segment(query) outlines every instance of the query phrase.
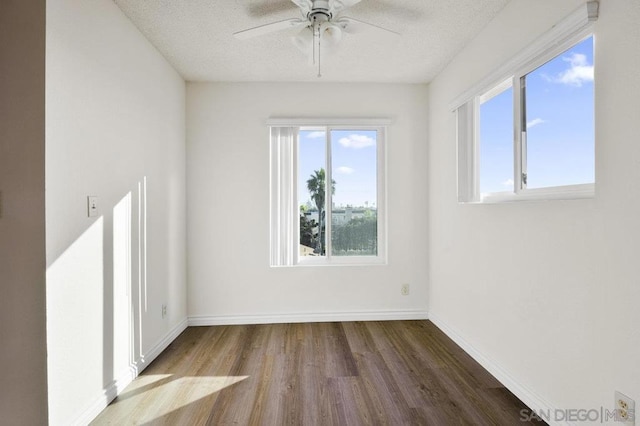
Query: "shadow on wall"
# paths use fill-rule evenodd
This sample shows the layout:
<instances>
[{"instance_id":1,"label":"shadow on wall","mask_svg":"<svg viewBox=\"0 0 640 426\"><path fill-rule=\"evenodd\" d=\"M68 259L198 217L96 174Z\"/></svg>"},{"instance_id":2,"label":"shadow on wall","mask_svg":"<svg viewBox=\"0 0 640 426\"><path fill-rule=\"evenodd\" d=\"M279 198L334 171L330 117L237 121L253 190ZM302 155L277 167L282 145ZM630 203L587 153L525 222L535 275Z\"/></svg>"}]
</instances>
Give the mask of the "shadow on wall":
<instances>
[{"instance_id":1,"label":"shadow on wall","mask_svg":"<svg viewBox=\"0 0 640 426\"><path fill-rule=\"evenodd\" d=\"M90 225L47 267L47 330L50 424L66 423L72 418L77 416L79 412L66 412L57 404L65 399L70 385L75 391L74 397L81 396L88 400L77 399L76 410L93 404L95 395L103 395L105 402L112 399L144 366L142 330L143 316L148 312L147 297L147 178L144 177L113 206L98 206L103 215L91 219Z\"/></svg>"}]
</instances>

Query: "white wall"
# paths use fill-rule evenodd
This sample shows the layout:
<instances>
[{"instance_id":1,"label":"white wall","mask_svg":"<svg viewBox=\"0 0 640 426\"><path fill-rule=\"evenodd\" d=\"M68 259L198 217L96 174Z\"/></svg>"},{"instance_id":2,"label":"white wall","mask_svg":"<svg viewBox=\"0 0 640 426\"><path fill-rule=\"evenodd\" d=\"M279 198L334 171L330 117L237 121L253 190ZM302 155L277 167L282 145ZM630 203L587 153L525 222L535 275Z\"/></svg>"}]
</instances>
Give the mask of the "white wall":
<instances>
[{"instance_id":1,"label":"white wall","mask_svg":"<svg viewBox=\"0 0 640 426\"><path fill-rule=\"evenodd\" d=\"M44 170L45 149L45 1L0 1L0 414L0 423L15 425L41 425L47 422L47 374L45 304L45 182Z\"/></svg>"},{"instance_id":2,"label":"white wall","mask_svg":"<svg viewBox=\"0 0 640 426\"><path fill-rule=\"evenodd\" d=\"M429 306L430 317L454 336L468 345L486 364L516 385L513 390L533 406L539 402L555 409L612 407L615 388L640 401L640 291L638 268L640 249L640 202L636 185L640 178L640 148L637 123L640 112L640 84L637 73L640 68L640 4L635 0L602 0L596 31L596 198L585 200L488 205L465 205L456 203L456 160L455 115L447 109L454 98L488 74L582 3L578 0L513 0L485 29L430 85L430 149L429 153L430 277Z\"/></svg>"},{"instance_id":3,"label":"white wall","mask_svg":"<svg viewBox=\"0 0 640 426\"><path fill-rule=\"evenodd\" d=\"M424 317L426 310L427 240L426 143L427 121L427 88L421 85L285 84L191 84L187 84L187 167L188 207L188 310L191 323L256 322L363 318ZM269 133L265 121L270 117L389 117L395 120L388 130L387 150L389 262L387 266L269 268ZM400 296L400 283L411 283L411 296Z\"/></svg>"},{"instance_id":4,"label":"white wall","mask_svg":"<svg viewBox=\"0 0 640 426\"><path fill-rule=\"evenodd\" d=\"M50 422L55 425L89 421L131 376L130 364L142 369L186 324L185 82L110 0L83 1L53 0L47 2L46 144L47 314ZM87 195L99 196L100 215L95 218L87 217ZM167 303L167 316L162 318L162 303Z\"/></svg>"}]
</instances>

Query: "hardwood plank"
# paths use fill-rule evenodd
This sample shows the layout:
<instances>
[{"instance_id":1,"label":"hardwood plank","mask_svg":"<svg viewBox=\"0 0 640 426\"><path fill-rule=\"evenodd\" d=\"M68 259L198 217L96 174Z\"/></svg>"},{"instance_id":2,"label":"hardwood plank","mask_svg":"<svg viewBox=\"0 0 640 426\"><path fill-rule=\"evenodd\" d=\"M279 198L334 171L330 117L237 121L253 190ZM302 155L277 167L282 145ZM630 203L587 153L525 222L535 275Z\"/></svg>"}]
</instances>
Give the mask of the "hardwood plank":
<instances>
[{"instance_id":1,"label":"hardwood plank","mask_svg":"<svg viewBox=\"0 0 640 426\"><path fill-rule=\"evenodd\" d=\"M246 407L253 407L257 397L258 385L263 378L260 375L269 336L270 326L266 325L248 327L238 351L235 362L229 371L229 376L236 377L248 377L241 382L225 391L221 392L211 409L206 423L215 425L224 424L248 424L252 410L247 410Z\"/></svg>"},{"instance_id":2,"label":"hardwood plank","mask_svg":"<svg viewBox=\"0 0 640 426\"><path fill-rule=\"evenodd\" d=\"M528 408L429 321L390 321L386 322L363 322L197 327L188 328L129 386L94 420L93 425L227 425L403 425L440 424L499 425L520 424L521 410Z\"/></svg>"}]
</instances>

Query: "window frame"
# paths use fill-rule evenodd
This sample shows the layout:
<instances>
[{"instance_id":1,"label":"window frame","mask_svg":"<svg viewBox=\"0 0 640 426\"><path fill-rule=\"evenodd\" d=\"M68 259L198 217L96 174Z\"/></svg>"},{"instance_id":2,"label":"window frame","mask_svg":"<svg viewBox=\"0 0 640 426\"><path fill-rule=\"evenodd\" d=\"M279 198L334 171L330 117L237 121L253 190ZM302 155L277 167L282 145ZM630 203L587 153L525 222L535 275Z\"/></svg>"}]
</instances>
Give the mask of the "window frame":
<instances>
[{"instance_id":1,"label":"window frame","mask_svg":"<svg viewBox=\"0 0 640 426\"><path fill-rule=\"evenodd\" d=\"M526 168L526 125L523 113L522 78L586 39L593 36L595 53L596 37L592 23L598 18L598 2L590 1L581 6L574 12L509 61L459 97L452 104L452 111L456 112L457 123L456 128L458 164L458 203L497 203L519 201L593 198L595 194L595 182L539 188L525 188L523 172ZM511 85L513 89L513 162L513 190L490 193L483 196L480 192L480 137L480 107L481 99L497 92L506 85Z\"/></svg>"},{"instance_id":2,"label":"window frame","mask_svg":"<svg viewBox=\"0 0 640 426\"><path fill-rule=\"evenodd\" d=\"M391 120L385 119L270 119L267 123L271 129L275 127L288 127L295 130L296 134L291 153L291 161L285 163L284 167L290 166L292 170L288 184L291 201L296 219L288 222L287 229L274 230L274 216L279 216L285 213L274 201L274 182L279 182L273 176L279 172L273 168L279 166L273 162L274 156L272 152L271 177L271 188L272 198L271 213L272 217L271 224L271 266L299 267L320 266L387 265L386 169L388 126ZM325 185L329 185L332 180L331 130L376 131L376 185L377 255L373 256L331 256L331 231L332 197L325 196L325 211L327 215L325 233L327 252L325 256L300 256L299 250L300 238L300 201L298 197L299 162L299 136L301 130L320 130L325 132ZM288 260L283 262L273 261L280 257L272 252L283 248L282 243L274 245L274 241L282 237L283 233L287 245ZM329 193L325 187L325 194Z\"/></svg>"}]
</instances>

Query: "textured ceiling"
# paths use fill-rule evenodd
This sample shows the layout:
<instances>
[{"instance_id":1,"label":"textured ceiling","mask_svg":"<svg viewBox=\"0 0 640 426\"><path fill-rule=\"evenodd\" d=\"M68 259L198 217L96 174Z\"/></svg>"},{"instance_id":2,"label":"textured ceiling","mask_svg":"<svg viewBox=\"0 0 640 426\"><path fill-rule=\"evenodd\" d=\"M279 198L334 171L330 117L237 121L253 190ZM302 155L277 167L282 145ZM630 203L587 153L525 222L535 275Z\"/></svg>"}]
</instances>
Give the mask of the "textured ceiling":
<instances>
[{"instance_id":1,"label":"textured ceiling","mask_svg":"<svg viewBox=\"0 0 640 426\"><path fill-rule=\"evenodd\" d=\"M267 81L384 82L417 83L429 82L510 0L363 0L340 14L372 23L400 33L398 37L377 31L363 31L345 36L329 57L322 57L322 78L317 79L317 71L293 44L290 39L301 30L287 30L245 40L239 40L232 36L234 32L284 19L301 17L298 7L289 0L113 0L149 40L180 73L188 81L226 81L230 82Z\"/></svg>"}]
</instances>

